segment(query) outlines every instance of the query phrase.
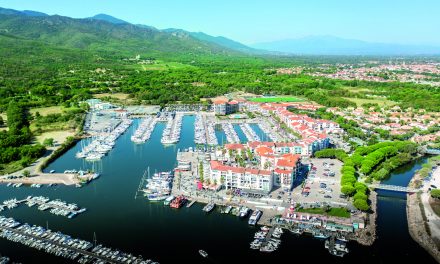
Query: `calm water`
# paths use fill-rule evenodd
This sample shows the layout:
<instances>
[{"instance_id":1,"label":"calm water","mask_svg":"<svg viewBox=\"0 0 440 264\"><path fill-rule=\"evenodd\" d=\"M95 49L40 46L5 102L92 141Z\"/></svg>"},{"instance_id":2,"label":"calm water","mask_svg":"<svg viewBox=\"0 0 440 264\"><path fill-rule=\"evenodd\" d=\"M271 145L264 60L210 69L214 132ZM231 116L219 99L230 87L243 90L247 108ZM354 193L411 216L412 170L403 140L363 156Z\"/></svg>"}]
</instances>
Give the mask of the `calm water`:
<instances>
[{"instance_id":1,"label":"calm water","mask_svg":"<svg viewBox=\"0 0 440 264\"><path fill-rule=\"evenodd\" d=\"M240 140L240 143L247 143L247 138L241 128L238 124L234 124L233 127L237 134Z\"/></svg>"},{"instance_id":2,"label":"calm water","mask_svg":"<svg viewBox=\"0 0 440 264\"><path fill-rule=\"evenodd\" d=\"M251 127L256 133L260 138L263 141L272 141L261 129L257 124L250 124Z\"/></svg>"},{"instance_id":3,"label":"calm water","mask_svg":"<svg viewBox=\"0 0 440 264\"><path fill-rule=\"evenodd\" d=\"M416 260L425 263L434 263L433 259L410 238L408 233L405 212L405 196L391 193L380 193L378 204L378 241L371 247L365 247L352 243L348 244L351 251L343 260L332 256L324 249L324 243L309 237L296 237L286 233L281 247L277 252L269 255L250 250L249 246L255 230L236 217L214 213L207 215L201 211L201 206L196 204L191 208L173 210L158 203L150 203L141 198L134 199L135 193L144 170L149 166L152 172L156 170L170 170L174 167L177 150L193 146L193 128L194 116L185 116L183 124L181 141L174 147L163 147L159 141L165 124L160 123L154 131L150 140L144 145L134 145L130 140L134 125L118 141L114 150L99 163L91 164L74 158L81 144L74 147L50 166L46 170L85 169L94 168L103 174L98 180L81 189L61 186L53 188L44 187L40 189L26 188L9 188L4 185L0 186L0 201L14 197L23 198L29 195L44 195L54 199L58 198L88 208L87 212L74 219L69 219L23 206L1 214L13 217L20 221L44 226L48 223L50 229L92 241L94 231L99 243L128 252L165 263L271 263L288 259L292 261L305 260L314 263L318 261L345 263L388 263ZM0 238L0 253L22 263L64 263L68 261ZM420 161L398 171L390 180L407 181L415 169L420 166ZM202 259L198 253L198 249L205 249L209 254L209 259Z\"/></svg>"}]
</instances>

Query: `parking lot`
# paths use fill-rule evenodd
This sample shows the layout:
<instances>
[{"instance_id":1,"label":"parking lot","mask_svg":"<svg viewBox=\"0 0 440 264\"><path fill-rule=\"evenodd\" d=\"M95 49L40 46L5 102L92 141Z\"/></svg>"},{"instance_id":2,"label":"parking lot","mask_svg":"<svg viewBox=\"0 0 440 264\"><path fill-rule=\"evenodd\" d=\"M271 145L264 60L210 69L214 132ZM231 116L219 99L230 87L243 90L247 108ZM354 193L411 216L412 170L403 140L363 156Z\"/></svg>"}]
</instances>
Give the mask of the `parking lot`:
<instances>
[{"instance_id":1,"label":"parking lot","mask_svg":"<svg viewBox=\"0 0 440 264\"><path fill-rule=\"evenodd\" d=\"M312 165L307 178L303 184L295 188L292 192L292 203L298 203L305 207L311 207L327 205L334 207L348 206L348 200L341 195L340 188L340 178L341 176L340 171L343 163L335 159L310 159L309 162Z\"/></svg>"}]
</instances>

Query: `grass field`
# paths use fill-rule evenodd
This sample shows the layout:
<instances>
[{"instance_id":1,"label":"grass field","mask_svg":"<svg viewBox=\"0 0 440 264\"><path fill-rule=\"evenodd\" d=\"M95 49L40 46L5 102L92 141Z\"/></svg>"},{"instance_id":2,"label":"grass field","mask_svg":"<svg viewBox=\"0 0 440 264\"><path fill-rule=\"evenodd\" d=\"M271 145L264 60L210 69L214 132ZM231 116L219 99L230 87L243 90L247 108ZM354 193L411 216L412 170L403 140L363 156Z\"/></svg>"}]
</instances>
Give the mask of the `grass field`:
<instances>
[{"instance_id":1,"label":"grass field","mask_svg":"<svg viewBox=\"0 0 440 264\"><path fill-rule=\"evenodd\" d=\"M258 97L250 99L250 101L255 102L264 103L268 103L285 102L299 102L304 101L304 99L292 96L279 96L275 97Z\"/></svg>"},{"instance_id":2,"label":"grass field","mask_svg":"<svg viewBox=\"0 0 440 264\"><path fill-rule=\"evenodd\" d=\"M94 97L100 99L100 98L109 97L114 98L120 100L124 100L128 99L129 95L130 94L120 93L103 93L101 94L95 94Z\"/></svg>"},{"instance_id":3,"label":"grass field","mask_svg":"<svg viewBox=\"0 0 440 264\"><path fill-rule=\"evenodd\" d=\"M296 211L301 212L308 213L325 215L339 217L349 218L350 216L350 212L346 211L348 210L344 208L330 208L330 210L329 211L325 211L324 208L311 208L303 209L305 208L301 208Z\"/></svg>"},{"instance_id":4,"label":"grass field","mask_svg":"<svg viewBox=\"0 0 440 264\"><path fill-rule=\"evenodd\" d=\"M361 87L356 87L344 86L340 87L347 90L351 91L349 92L358 93L367 93L372 92L372 90L367 88Z\"/></svg>"},{"instance_id":5,"label":"grass field","mask_svg":"<svg viewBox=\"0 0 440 264\"><path fill-rule=\"evenodd\" d=\"M36 111L37 113L38 111L41 116L45 116L49 114L52 114L63 113L64 107L60 106L52 106L50 107L46 107L36 108L30 109L30 113L34 115L35 115Z\"/></svg>"},{"instance_id":6,"label":"grass field","mask_svg":"<svg viewBox=\"0 0 440 264\"><path fill-rule=\"evenodd\" d=\"M379 98L375 99L371 99L353 98L345 98L344 96L344 98L357 104L357 106L362 106L362 104L370 103L375 104L377 104L382 107L385 106L392 106L396 104L395 102L385 99Z\"/></svg>"},{"instance_id":7,"label":"grass field","mask_svg":"<svg viewBox=\"0 0 440 264\"><path fill-rule=\"evenodd\" d=\"M140 65L141 69L145 71L158 70L160 71L161 70L178 69L189 68L194 68L194 66L189 65L176 62L169 62L157 61L153 64L144 64Z\"/></svg>"},{"instance_id":8,"label":"grass field","mask_svg":"<svg viewBox=\"0 0 440 264\"><path fill-rule=\"evenodd\" d=\"M54 144L57 145L61 144L65 142L67 137L76 135L75 134L75 132L71 130L63 130L59 131L52 131L44 132L40 135L36 136L36 140L40 143L42 144L45 139L49 138L53 138L54 140Z\"/></svg>"}]
</instances>

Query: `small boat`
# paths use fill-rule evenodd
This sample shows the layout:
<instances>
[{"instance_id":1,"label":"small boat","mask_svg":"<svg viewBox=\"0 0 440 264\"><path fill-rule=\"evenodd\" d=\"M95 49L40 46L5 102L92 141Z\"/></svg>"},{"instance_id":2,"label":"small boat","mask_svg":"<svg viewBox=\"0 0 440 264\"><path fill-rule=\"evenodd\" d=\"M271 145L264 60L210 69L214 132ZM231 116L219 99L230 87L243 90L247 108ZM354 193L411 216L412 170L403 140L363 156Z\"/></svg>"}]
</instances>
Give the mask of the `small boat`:
<instances>
[{"instance_id":1,"label":"small boat","mask_svg":"<svg viewBox=\"0 0 440 264\"><path fill-rule=\"evenodd\" d=\"M255 210L252 214L248 221L248 224L251 225L256 225L262 214L263 213L259 210Z\"/></svg>"},{"instance_id":2,"label":"small boat","mask_svg":"<svg viewBox=\"0 0 440 264\"><path fill-rule=\"evenodd\" d=\"M330 253L331 254L338 257L344 257L346 253L345 252L334 249L329 251Z\"/></svg>"},{"instance_id":3,"label":"small boat","mask_svg":"<svg viewBox=\"0 0 440 264\"><path fill-rule=\"evenodd\" d=\"M168 205L176 198L172 195L170 196L169 197L165 199L164 204L164 205Z\"/></svg>"},{"instance_id":4,"label":"small boat","mask_svg":"<svg viewBox=\"0 0 440 264\"><path fill-rule=\"evenodd\" d=\"M178 209L182 207L187 201L187 199L185 197L181 195L182 196L180 196L175 199L170 203L170 207L173 208Z\"/></svg>"},{"instance_id":5,"label":"small boat","mask_svg":"<svg viewBox=\"0 0 440 264\"><path fill-rule=\"evenodd\" d=\"M164 200L168 198L169 197L165 195L155 194L149 194L148 196L147 194L147 199L150 201L160 201Z\"/></svg>"},{"instance_id":6,"label":"small boat","mask_svg":"<svg viewBox=\"0 0 440 264\"><path fill-rule=\"evenodd\" d=\"M215 203L211 202L207 204L203 209L203 211L207 213L211 212L214 208L215 207Z\"/></svg>"},{"instance_id":7,"label":"small boat","mask_svg":"<svg viewBox=\"0 0 440 264\"><path fill-rule=\"evenodd\" d=\"M50 170L51 175L53 173L55 173L55 170Z\"/></svg>"},{"instance_id":8,"label":"small boat","mask_svg":"<svg viewBox=\"0 0 440 264\"><path fill-rule=\"evenodd\" d=\"M296 228L289 231L292 231L290 232L296 235L301 235L303 232L304 231L299 228Z\"/></svg>"},{"instance_id":9,"label":"small boat","mask_svg":"<svg viewBox=\"0 0 440 264\"><path fill-rule=\"evenodd\" d=\"M232 206L227 206L224 212L226 213L224 214L229 214L231 212L232 208Z\"/></svg>"},{"instance_id":10,"label":"small boat","mask_svg":"<svg viewBox=\"0 0 440 264\"><path fill-rule=\"evenodd\" d=\"M240 209L239 214L239 216L240 218L244 218L248 216L250 209L244 206Z\"/></svg>"},{"instance_id":11,"label":"small boat","mask_svg":"<svg viewBox=\"0 0 440 264\"><path fill-rule=\"evenodd\" d=\"M199 250L199 254L203 257L205 258L209 255L208 254L207 252L203 250Z\"/></svg>"},{"instance_id":12,"label":"small boat","mask_svg":"<svg viewBox=\"0 0 440 264\"><path fill-rule=\"evenodd\" d=\"M314 233L314 237L318 239L326 239L330 236L324 234L320 232L316 232L318 233Z\"/></svg>"}]
</instances>

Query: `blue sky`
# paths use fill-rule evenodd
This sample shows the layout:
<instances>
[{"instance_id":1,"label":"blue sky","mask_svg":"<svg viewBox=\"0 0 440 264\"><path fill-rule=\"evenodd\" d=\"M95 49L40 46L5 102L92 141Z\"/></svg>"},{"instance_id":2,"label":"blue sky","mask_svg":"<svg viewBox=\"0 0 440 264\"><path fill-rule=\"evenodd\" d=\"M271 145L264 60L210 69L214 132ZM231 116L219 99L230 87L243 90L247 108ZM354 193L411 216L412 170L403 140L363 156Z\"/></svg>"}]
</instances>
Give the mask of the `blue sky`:
<instances>
[{"instance_id":1,"label":"blue sky","mask_svg":"<svg viewBox=\"0 0 440 264\"><path fill-rule=\"evenodd\" d=\"M265 0L154 0L0 0L0 7L22 10L32 10L80 18L92 16L99 13L105 13L133 23L137 23L154 26L160 29L173 27L193 31L200 31L213 35L222 35L247 44L313 35L329 35L375 42L385 42L415 44L429 44L440 45L440 0Z\"/></svg>"}]
</instances>

